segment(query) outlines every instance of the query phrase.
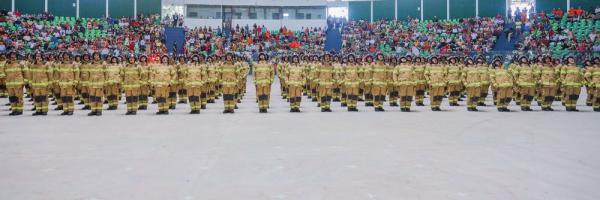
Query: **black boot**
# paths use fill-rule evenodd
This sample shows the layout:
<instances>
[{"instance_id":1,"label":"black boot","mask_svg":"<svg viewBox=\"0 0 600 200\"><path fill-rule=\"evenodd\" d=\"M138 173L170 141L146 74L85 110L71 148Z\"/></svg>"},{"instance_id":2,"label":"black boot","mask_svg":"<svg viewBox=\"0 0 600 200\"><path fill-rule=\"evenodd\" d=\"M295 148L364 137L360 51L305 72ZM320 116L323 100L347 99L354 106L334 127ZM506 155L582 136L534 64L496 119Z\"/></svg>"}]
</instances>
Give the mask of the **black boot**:
<instances>
[{"instance_id":1,"label":"black boot","mask_svg":"<svg viewBox=\"0 0 600 200\"><path fill-rule=\"evenodd\" d=\"M146 105L142 105L138 107L138 110L147 110L147 106Z\"/></svg>"},{"instance_id":2,"label":"black boot","mask_svg":"<svg viewBox=\"0 0 600 200\"><path fill-rule=\"evenodd\" d=\"M95 116L96 115L96 111L93 111L89 113L88 112L88 116Z\"/></svg>"},{"instance_id":3,"label":"black boot","mask_svg":"<svg viewBox=\"0 0 600 200\"><path fill-rule=\"evenodd\" d=\"M399 106L397 102L390 102L390 106L393 107L398 107Z\"/></svg>"},{"instance_id":4,"label":"black boot","mask_svg":"<svg viewBox=\"0 0 600 200\"><path fill-rule=\"evenodd\" d=\"M598 112L600 112L600 108L594 108L593 111Z\"/></svg>"},{"instance_id":5,"label":"black boot","mask_svg":"<svg viewBox=\"0 0 600 200\"><path fill-rule=\"evenodd\" d=\"M117 110L117 106L113 105L112 105L108 107L107 110Z\"/></svg>"},{"instance_id":6,"label":"black boot","mask_svg":"<svg viewBox=\"0 0 600 200\"><path fill-rule=\"evenodd\" d=\"M62 110L63 110L63 106L61 105L59 106L58 106L54 109L55 111Z\"/></svg>"},{"instance_id":7,"label":"black boot","mask_svg":"<svg viewBox=\"0 0 600 200\"><path fill-rule=\"evenodd\" d=\"M69 114L69 112L67 111L65 111L60 114L61 116L65 116Z\"/></svg>"},{"instance_id":8,"label":"black boot","mask_svg":"<svg viewBox=\"0 0 600 200\"><path fill-rule=\"evenodd\" d=\"M92 108L88 105L86 105L81 109L84 110L89 110Z\"/></svg>"},{"instance_id":9,"label":"black boot","mask_svg":"<svg viewBox=\"0 0 600 200\"><path fill-rule=\"evenodd\" d=\"M347 103L341 103L341 107L347 107Z\"/></svg>"},{"instance_id":10,"label":"black boot","mask_svg":"<svg viewBox=\"0 0 600 200\"><path fill-rule=\"evenodd\" d=\"M479 106L486 106L486 104L482 102L480 102L476 105Z\"/></svg>"},{"instance_id":11,"label":"black boot","mask_svg":"<svg viewBox=\"0 0 600 200\"><path fill-rule=\"evenodd\" d=\"M206 105L201 105L201 109L206 109Z\"/></svg>"},{"instance_id":12,"label":"black boot","mask_svg":"<svg viewBox=\"0 0 600 200\"><path fill-rule=\"evenodd\" d=\"M416 106L425 106L423 102L418 102L417 101Z\"/></svg>"}]
</instances>

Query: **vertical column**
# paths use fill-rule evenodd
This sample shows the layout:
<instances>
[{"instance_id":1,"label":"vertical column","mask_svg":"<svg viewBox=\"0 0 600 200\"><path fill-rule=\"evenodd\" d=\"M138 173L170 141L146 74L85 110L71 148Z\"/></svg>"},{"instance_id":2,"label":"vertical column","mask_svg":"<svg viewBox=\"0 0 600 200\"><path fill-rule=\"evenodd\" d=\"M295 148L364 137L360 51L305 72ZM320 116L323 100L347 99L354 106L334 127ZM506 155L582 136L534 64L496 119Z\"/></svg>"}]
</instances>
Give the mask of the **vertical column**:
<instances>
[{"instance_id":1,"label":"vertical column","mask_svg":"<svg viewBox=\"0 0 600 200\"><path fill-rule=\"evenodd\" d=\"M105 0L105 17L108 18L109 16L109 0Z\"/></svg>"},{"instance_id":2,"label":"vertical column","mask_svg":"<svg viewBox=\"0 0 600 200\"><path fill-rule=\"evenodd\" d=\"M450 0L448 0L446 1L447 5L447 14L446 19L449 20L450 16Z\"/></svg>"},{"instance_id":3,"label":"vertical column","mask_svg":"<svg viewBox=\"0 0 600 200\"><path fill-rule=\"evenodd\" d=\"M370 3L370 21L372 24L373 20L373 0L371 0Z\"/></svg>"},{"instance_id":4,"label":"vertical column","mask_svg":"<svg viewBox=\"0 0 600 200\"><path fill-rule=\"evenodd\" d=\"M570 0L567 0L567 10L566 11L568 12L570 8L571 4L570 6Z\"/></svg>"},{"instance_id":5,"label":"vertical column","mask_svg":"<svg viewBox=\"0 0 600 200\"><path fill-rule=\"evenodd\" d=\"M394 9L394 14L395 18L393 19L398 20L398 8L397 10L398 6L398 0L395 0Z\"/></svg>"},{"instance_id":6,"label":"vertical column","mask_svg":"<svg viewBox=\"0 0 600 200\"><path fill-rule=\"evenodd\" d=\"M48 12L48 0L45 0L44 3L44 12Z\"/></svg>"},{"instance_id":7,"label":"vertical column","mask_svg":"<svg viewBox=\"0 0 600 200\"><path fill-rule=\"evenodd\" d=\"M476 17L479 17L479 0L476 0L476 10L475 11Z\"/></svg>"},{"instance_id":8,"label":"vertical column","mask_svg":"<svg viewBox=\"0 0 600 200\"><path fill-rule=\"evenodd\" d=\"M11 12L15 12L15 0L12 0L11 3Z\"/></svg>"},{"instance_id":9,"label":"vertical column","mask_svg":"<svg viewBox=\"0 0 600 200\"><path fill-rule=\"evenodd\" d=\"M134 19L137 19L137 0L134 0Z\"/></svg>"},{"instance_id":10,"label":"vertical column","mask_svg":"<svg viewBox=\"0 0 600 200\"><path fill-rule=\"evenodd\" d=\"M421 0L420 5L420 20L423 21L423 15L424 11L422 10L424 10L423 5L424 5L423 0Z\"/></svg>"},{"instance_id":11,"label":"vertical column","mask_svg":"<svg viewBox=\"0 0 600 200\"><path fill-rule=\"evenodd\" d=\"M510 0L506 0L505 3L505 18L509 18L507 17L512 15L512 13L509 13L508 10L509 10L511 5L510 4Z\"/></svg>"},{"instance_id":12,"label":"vertical column","mask_svg":"<svg viewBox=\"0 0 600 200\"><path fill-rule=\"evenodd\" d=\"M76 0L76 18L79 18L80 16L80 0Z\"/></svg>"}]
</instances>

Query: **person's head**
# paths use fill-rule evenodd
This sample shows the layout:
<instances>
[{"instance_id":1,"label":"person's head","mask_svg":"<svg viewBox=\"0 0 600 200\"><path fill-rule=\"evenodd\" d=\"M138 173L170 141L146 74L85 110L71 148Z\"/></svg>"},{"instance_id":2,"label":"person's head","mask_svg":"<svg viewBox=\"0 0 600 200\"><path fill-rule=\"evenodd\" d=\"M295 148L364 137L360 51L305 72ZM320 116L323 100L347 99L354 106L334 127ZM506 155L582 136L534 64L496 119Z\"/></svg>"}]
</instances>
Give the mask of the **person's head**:
<instances>
[{"instance_id":1,"label":"person's head","mask_svg":"<svg viewBox=\"0 0 600 200\"><path fill-rule=\"evenodd\" d=\"M9 58L12 62L13 61L17 60L17 53L13 51L14 52L10 52L9 54Z\"/></svg>"},{"instance_id":2,"label":"person's head","mask_svg":"<svg viewBox=\"0 0 600 200\"><path fill-rule=\"evenodd\" d=\"M369 56L366 56L364 60L365 60L366 63L372 63L373 61L373 57L371 55L367 55Z\"/></svg>"},{"instance_id":3,"label":"person's head","mask_svg":"<svg viewBox=\"0 0 600 200\"><path fill-rule=\"evenodd\" d=\"M140 62L143 63L147 63L147 59L148 59L146 55L141 55L139 58Z\"/></svg>"},{"instance_id":4,"label":"person's head","mask_svg":"<svg viewBox=\"0 0 600 200\"><path fill-rule=\"evenodd\" d=\"M169 59L169 56L165 55L163 55L160 60L161 63L163 64L167 64Z\"/></svg>"},{"instance_id":5,"label":"person's head","mask_svg":"<svg viewBox=\"0 0 600 200\"><path fill-rule=\"evenodd\" d=\"M465 64L468 66L472 66L474 63L473 59L472 58L468 58L465 60Z\"/></svg>"},{"instance_id":6,"label":"person's head","mask_svg":"<svg viewBox=\"0 0 600 200\"><path fill-rule=\"evenodd\" d=\"M131 64L134 64L136 61L136 57L132 55L131 54L128 58L128 62Z\"/></svg>"},{"instance_id":7,"label":"person's head","mask_svg":"<svg viewBox=\"0 0 600 200\"><path fill-rule=\"evenodd\" d=\"M376 59L377 57L377 62L384 62L384 58L383 54L379 53L378 55L377 53Z\"/></svg>"},{"instance_id":8,"label":"person's head","mask_svg":"<svg viewBox=\"0 0 600 200\"><path fill-rule=\"evenodd\" d=\"M115 64L116 64L120 61L119 60L117 56L112 56L110 59L110 63Z\"/></svg>"},{"instance_id":9,"label":"person's head","mask_svg":"<svg viewBox=\"0 0 600 200\"><path fill-rule=\"evenodd\" d=\"M258 60L261 61L267 61L268 59L267 55L263 53L260 53L258 57Z\"/></svg>"},{"instance_id":10,"label":"person's head","mask_svg":"<svg viewBox=\"0 0 600 200\"><path fill-rule=\"evenodd\" d=\"M350 54L345 58L347 58L347 62L353 64L351 63L355 63L356 58L355 55L351 54Z\"/></svg>"},{"instance_id":11,"label":"person's head","mask_svg":"<svg viewBox=\"0 0 600 200\"><path fill-rule=\"evenodd\" d=\"M520 64L525 65L529 64L529 59L528 61L527 57L524 56L520 58Z\"/></svg>"},{"instance_id":12,"label":"person's head","mask_svg":"<svg viewBox=\"0 0 600 200\"><path fill-rule=\"evenodd\" d=\"M93 52L93 57L94 61L100 61L101 60L101 56L100 53L96 52L94 54Z\"/></svg>"},{"instance_id":13,"label":"person's head","mask_svg":"<svg viewBox=\"0 0 600 200\"><path fill-rule=\"evenodd\" d=\"M185 64L187 61L187 57L183 56L179 56L178 59L179 64Z\"/></svg>"},{"instance_id":14,"label":"person's head","mask_svg":"<svg viewBox=\"0 0 600 200\"><path fill-rule=\"evenodd\" d=\"M453 57L449 59L449 63L454 64L458 63L457 62L456 58L454 57Z\"/></svg>"},{"instance_id":15,"label":"person's head","mask_svg":"<svg viewBox=\"0 0 600 200\"><path fill-rule=\"evenodd\" d=\"M493 67L496 68L501 68L502 66L502 61L499 59L495 59L492 64Z\"/></svg>"},{"instance_id":16,"label":"person's head","mask_svg":"<svg viewBox=\"0 0 600 200\"><path fill-rule=\"evenodd\" d=\"M61 55L62 61L66 62L70 61L70 57L68 53L62 53Z\"/></svg>"},{"instance_id":17,"label":"person's head","mask_svg":"<svg viewBox=\"0 0 600 200\"><path fill-rule=\"evenodd\" d=\"M43 62L43 56L42 54L38 52L39 53L35 53L34 58L34 59L36 63L40 63Z\"/></svg>"},{"instance_id":18,"label":"person's head","mask_svg":"<svg viewBox=\"0 0 600 200\"><path fill-rule=\"evenodd\" d=\"M575 61L574 57L570 56L565 60L567 60L567 64L572 65L576 64L575 63Z\"/></svg>"},{"instance_id":19,"label":"person's head","mask_svg":"<svg viewBox=\"0 0 600 200\"><path fill-rule=\"evenodd\" d=\"M291 62L296 64L300 62L300 60L298 55L295 55L291 57Z\"/></svg>"},{"instance_id":20,"label":"person's head","mask_svg":"<svg viewBox=\"0 0 600 200\"><path fill-rule=\"evenodd\" d=\"M433 57L430 59L430 63L434 65L437 65L438 63L439 62L437 57Z\"/></svg>"},{"instance_id":21,"label":"person's head","mask_svg":"<svg viewBox=\"0 0 600 200\"><path fill-rule=\"evenodd\" d=\"M234 61L233 58L234 60L234 55L231 53L227 53L225 56L225 60L228 62L232 62Z\"/></svg>"}]
</instances>

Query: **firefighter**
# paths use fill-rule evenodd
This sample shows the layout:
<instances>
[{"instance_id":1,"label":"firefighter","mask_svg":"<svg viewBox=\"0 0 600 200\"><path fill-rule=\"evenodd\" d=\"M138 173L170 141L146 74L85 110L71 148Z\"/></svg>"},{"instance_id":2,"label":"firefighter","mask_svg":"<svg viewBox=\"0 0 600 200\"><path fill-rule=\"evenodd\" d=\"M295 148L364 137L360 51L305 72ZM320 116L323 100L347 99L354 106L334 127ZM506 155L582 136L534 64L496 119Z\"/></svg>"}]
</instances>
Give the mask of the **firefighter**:
<instances>
[{"instance_id":1,"label":"firefighter","mask_svg":"<svg viewBox=\"0 0 600 200\"><path fill-rule=\"evenodd\" d=\"M284 99L288 99L289 94L289 90L287 80L287 74L290 63L287 55L283 55L280 62L278 63L277 68L278 77L280 81L280 92L283 100Z\"/></svg>"},{"instance_id":2,"label":"firefighter","mask_svg":"<svg viewBox=\"0 0 600 200\"><path fill-rule=\"evenodd\" d=\"M393 80L393 73L394 69L399 65L397 57L393 56L395 57L390 58L390 62L388 66L388 70L390 71L390 79L389 77L387 88L389 96L389 105L392 107L399 107L398 100L399 95L398 91L398 87L395 86L395 82Z\"/></svg>"},{"instance_id":3,"label":"firefighter","mask_svg":"<svg viewBox=\"0 0 600 200\"><path fill-rule=\"evenodd\" d=\"M414 66L415 84L415 105L418 106L424 106L424 101L426 89L426 81L424 73L425 71L425 62L426 60L420 57L416 57L414 62Z\"/></svg>"},{"instance_id":4,"label":"firefighter","mask_svg":"<svg viewBox=\"0 0 600 200\"><path fill-rule=\"evenodd\" d=\"M594 65L594 61L590 60L586 60L584 63L584 84L586 91L587 96L586 101L586 105L589 106L593 106L594 92L593 86L591 86L591 82L587 74L587 71L592 70L595 64Z\"/></svg>"},{"instance_id":5,"label":"firefighter","mask_svg":"<svg viewBox=\"0 0 600 200\"><path fill-rule=\"evenodd\" d=\"M23 88L26 82L25 78L25 74L27 70L17 59L17 52L10 52L8 60L5 66L3 72L8 93L9 97L9 101L11 105L11 111L10 116L22 115L23 111Z\"/></svg>"},{"instance_id":6,"label":"firefighter","mask_svg":"<svg viewBox=\"0 0 600 200\"><path fill-rule=\"evenodd\" d=\"M522 111L533 111L530 107L533 100L535 94L536 78L536 73L534 69L530 65L529 60L525 57L521 57L519 66L514 70L513 75L515 79L518 86L518 90L521 97L520 104Z\"/></svg>"},{"instance_id":7,"label":"firefighter","mask_svg":"<svg viewBox=\"0 0 600 200\"><path fill-rule=\"evenodd\" d=\"M513 76L508 70L503 67L502 62L498 57L492 62L493 70L491 77L492 84L495 89L495 93L498 111L503 112L509 112L511 111L507 108L511 101L513 94Z\"/></svg>"},{"instance_id":8,"label":"firefighter","mask_svg":"<svg viewBox=\"0 0 600 200\"><path fill-rule=\"evenodd\" d=\"M374 104L374 108L376 112L381 112L385 111L383 107L383 103L385 100L387 92L387 86L391 76L389 69L385 61L383 54L379 54L376 56L377 60L372 69L372 86L371 93L373 94Z\"/></svg>"},{"instance_id":9,"label":"firefighter","mask_svg":"<svg viewBox=\"0 0 600 200\"><path fill-rule=\"evenodd\" d=\"M476 66L478 70L479 68L480 80L480 90L481 94L478 100L477 106L486 106L485 101L488 95L488 93L490 89L490 69L486 62L485 58L483 56L479 56L476 60Z\"/></svg>"},{"instance_id":10,"label":"firefighter","mask_svg":"<svg viewBox=\"0 0 600 200\"><path fill-rule=\"evenodd\" d=\"M189 64L186 56L178 56L178 61L176 65L177 79L176 78L177 83L175 83L177 91L178 97L179 95L179 101L176 103L183 104L187 104L188 96L188 92L186 87L185 86L185 82L187 79L186 75L183 69ZM198 103L198 108L200 104L201 103Z\"/></svg>"},{"instance_id":11,"label":"firefighter","mask_svg":"<svg viewBox=\"0 0 600 200\"><path fill-rule=\"evenodd\" d=\"M331 54L325 53L321 58L322 63L320 67L319 67L317 71L318 87L318 93L320 101L321 112L331 112L330 104L332 99L332 93L334 78L334 68L332 64L332 58Z\"/></svg>"},{"instance_id":12,"label":"firefighter","mask_svg":"<svg viewBox=\"0 0 600 200\"><path fill-rule=\"evenodd\" d=\"M299 55L293 55L290 60L290 64L286 66L286 76L285 80L287 81L287 87L288 97L290 104L290 112L300 112L300 107L302 96L302 87L306 79L305 72L305 66L300 63Z\"/></svg>"},{"instance_id":13,"label":"firefighter","mask_svg":"<svg viewBox=\"0 0 600 200\"><path fill-rule=\"evenodd\" d=\"M125 93L125 97L127 106L127 110L126 115L136 115L139 108L140 87L142 82L141 80L142 74L142 70L140 66L136 64L136 56L130 55L127 60L127 64L125 66L122 70L122 81L123 79L122 85Z\"/></svg>"},{"instance_id":14,"label":"firefighter","mask_svg":"<svg viewBox=\"0 0 600 200\"><path fill-rule=\"evenodd\" d=\"M464 64L463 73L463 77L462 81L465 87L466 87L468 99L467 100L467 107L468 111L478 111L476 107L479 102L479 98L481 95L480 87L481 85L481 76L479 68L476 67L474 62L471 58L467 58Z\"/></svg>"},{"instance_id":15,"label":"firefighter","mask_svg":"<svg viewBox=\"0 0 600 200\"><path fill-rule=\"evenodd\" d=\"M575 59L569 55L566 60L565 64L563 64L561 71L561 78L563 97L565 105L567 111L580 111L576 107L579 97L583 83L583 74L581 69L576 66Z\"/></svg>"},{"instance_id":16,"label":"firefighter","mask_svg":"<svg viewBox=\"0 0 600 200\"><path fill-rule=\"evenodd\" d=\"M372 78L374 61L372 56L370 55L369 55L365 57L364 61L366 61L361 65L362 67L361 69L363 88L365 106L369 107L374 105L373 102L373 97L372 92L371 90L373 85Z\"/></svg>"},{"instance_id":17,"label":"firefighter","mask_svg":"<svg viewBox=\"0 0 600 200\"><path fill-rule=\"evenodd\" d=\"M332 97L332 101L337 102L341 102L342 96L342 91L341 87L343 78L342 77L343 75L342 60L340 56L334 56L333 66L334 68L334 80L332 92L333 93Z\"/></svg>"},{"instance_id":18,"label":"firefighter","mask_svg":"<svg viewBox=\"0 0 600 200\"><path fill-rule=\"evenodd\" d=\"M8 97L8 94L6 84L5 75L3 70L7 62L7 59L5 54L0 54L0 98L4 98Z\"/></svg>"},{"instance_id":19,"label":"firefighter","mask_svg":"<svg viewBox=\"0 0 600 200\"><path fill-rule=\"evenodd\" d=\"M118 106L118 97L120 93L121 73L122 67L119 58L113 55L110 59L110 64L107 64L106 69L106 82L104 90L105 92L106 98L108 101L109 106L108 106L107 110L117 110Z\"/></svg>"},{"instance_id":20,"label":"firefighter","mask_svg":"<svg viewBox=\"0 0 600 200\"><path fill-rule=\"evenodd\" d=\"M237 92L236 85L238 76L235 64L234 55L231 53L227 53L225 56L225 62L221 66L219 70L219 79L222 86L223 97L224 103L224 109L223 113L233 113L236 106L235 95Z\"/></svg>"},{"instance_id":21,"label":"firefighter","mask_svg":"<svg viewBox=\"0 0 600 200\"><path fill-rule=\"evenodd\" d=\"M36 53L34 56L34 60L30 67L28 71L28 77L31 88L31 94L34 100L36 111L33 115L35 116L40 115L47 115L48 109L48 102L49 88L51 81L51 77L53 77L53 70L46 65L45 66L43 57L41 53Z\"/></svg>"},{"instance_id":22,"label":"firefighter","mask_svg":"<svg viewBox=\"0 0 600 200\"><path fill-rule=\"evenodd\" d=\"M91 58L89 54L84 54L82 57L82 62L80 66L80 79L79 84L78 86L80 91L79 92L81 95L80 102L79 104L85 106L81 109L83 110L89 110L91 109L90 104L90 96L89 92L90 88L89 83L90 85L89 76L89 69L92 67Z\"/></svg>"},{"instance_id":23,"label":"firefighter","mask_svg":"<svg viewBox=\"0 0 600 200\"><path fill-rule=\"evenodd\" d=\"M259 54L257 63L255 65L253 72L254 81L256 88L256 94L258 99L259 109L260 113L266 113L269 106L269 103L271 86L274 74L272 66L268 64L269 59L267 55L263 53Z\"/></svg>"},{"instance_id":24,"label":"firefighter","mask_svg":"<svg viewBox=\"0 0 600 200\"><path fill-rule=\"evenodd\" d=\"M348 106L347 110L350 112L358 112L357 105L359 95L359 90L361 82L360 71L361 68L356 61L359 59L352 54L347 55L347 62L344 68L344 89L347 96L347 106Z\"/></svg>"},{"instance_id":25,"label":"firefighter","mask_svg":"<svg viewBox=\"0 0 600 200\"><path fill-rule=\"evenodd\" d=\"M76 93L75 88L80 75L79 71L78 66L75 62L71 61L70 55L64 52L61 57L62 57L62 62L57 65L56 72L57 76L56 76L60 89L59 95L61 98L63 113L60 115L73 115L74 109L74 97Z\"/></svg>"},{"instance_id":26,"label":"firefighter","mask_svg":"<svg viewBox=\"0 0 600 200\"><path fill-rule=\"evenodd\" d=\"M209 87L209 80L208 71L210 63L204 62L206 61L205 56L201 54L202 55L198 55L197 59L199 59L197 61L193 61L193 64L198 65L200 66L203 74L202 75L203 81L202 79L202 84L200 96L201 105L200 108L202 109L206 109L206 104L207 106L209 95L208 97Z\"/></svg>"},{"instance_id":27,"label":"firefighter","mask_svg":"<svg viewBox=\"0 0 600 200\"><path fill-rule=\"evenodd\" d=\"M438 58L433 56L430 60L430 63L426 69L425 73L427 82L430 88L429 93L431 101L431 111L441 111L440 106L443 99L445 93L445 89L447 82L446 76L447 74L447 66L438 64Z\"/></svg>"},{"instance_id":28,"label":"firefighter","mask_svg":"<svg viewBox=\"0 0 600 200\"><path fill-rule=\"evenodd\" d=\"M93 61L90 66L87 70L87 74L89 83L89 91L90 105L91 111L87 116L101 116L102 112L104 93L104 89L106 82L106 62L102 61L99 53L95 52L92 56Z\"/></svg>"},{"instance_id":29,"label":"firefighter","mask_svg":"<svg viewBox=\"0 0 600 200\"><path fill-rule=\"evenodd\" d=\"M412 99L415 94L415 84L416 86L414 71L414 65L412 65L410 56L400 58L400 64L394 68L393 80L398 88L400 99L400 106L402 112L410 112L410 108L412 103Z\"/></svg>"},{"instance_id":30,"label":"firefighter","mask_svg":"<svg viewBox=\"0 0 600 200\"><path fill-rule=\"evenodd\" d=\"M540 91L540 96L543 100L541 105L543 111L553 111L552 104L555 98L558 84L558 80L560 72L553 66L552 59L549 57L544 58L545 62L538 68L539 83Z\"/></svg>"},{"instance_id":31,"label":"firefighter","mask_svg":"<svg viewBox=\"0 0 600 200\"><path fill-rule=\"evenodd\" d=\"M459 106L458 101L460 97L461 90L462 84L461 80L462 74L462 70L460 66L459 66L457 62L457 58L453 57L449 59L449 63L447 75L448 84L447 85L447 91L449 94L449 102L450 106Z\"/></svg>"},{"instance_id":32,"label":"firefighter","mask_svg":"<svg viewBox=\"0 0 600 200\"><path fill-rule=\"evenodd\" d=\"M313 102L317 102L319 97L318 90L318 80L319 60L319 56L315 55L313 55L311 61L308 65L309 73L310 89L309 97L310 99L311 97Z\"/></svg>"},{"instance_id":33,"label":"firefighter","mask_svg":"<svg viewBox=\"0 0 600 200\"><path fill-rule=\"evenodd\" d=\"M217 66L217 61L216 61L214 56L212 56L207 58L207 66L208 84L207 89L208 87L207 94L208 98L207 99L207 103L215 103L215 98L216 100L218 95L217 88L220 83L219 79L220 75L219 69Z\"/></svg>"},{"instance_id":34,"label":"firefighter","mask_svg":"<svg viewBox=\"0 0 600 200\"><path fill-rule=\"evenodd\" d=\"M168 66L172 69L173 73L170 82L169 86L168 99L168 109L176 109L177 100L178 98L179 84L178 71L178 67L175 61L175 57L173 56L169 56L168 62Z\"/></svg>"},{"instance_id":35,"label":"firefighter","mask_svg":"<svg viewBox=\"0 0 600 200\"><path fill-rule=\"evenodd\" d=\"M184 85L187 91L191 112L190 110L190 114L199 114L201 109L202 103L201 99L202 95L203 86L206 79L206 69L203 63L201 63L200 55L196 54L192 56L192 63L182 66L180 73L180 75L185 75Z\"/></svg>"},{"instance_id":36,"label":"firefighter","mask_svg":"<svg viewBox=\"0 0 600 200\"><path fill-rule=\"evenodd\" d=\"M158 110L157 115L169 115L169 110L170 104L167 100L170 94L170 90L169 88L172 81L176 76L175 71L172 65L169 65L169 56L163 55L160 59L160 63L153 64L151 67L150 78L151 83L154 88L154 96L156 99L158 106Z\"/></svg>"},{"instance_id":37,"label":"firefighter","mask_svg":"<svg viewBox=\"0 0 600 200\"><path fill-rule=\"evenodd\" d=\"M599 112L600 112L600 57L595 57L593 60L592 66L587 69L585 75L589 84L589 89L593 91L592 93L593 97L591 98L593 109L594 111Z\"/></svg>"},{"instance_id":38,"label":"firefighter","mask_svg":"<svg viewBox=\"0 0 600 200\"><path fill-rule=\"evenodd\" d=\"M143 55L140 55L138 61L139 59L139 63L137 66L139 67L140 73L139 89L138 106L139 104L138 110L145 110L147 109L148 101L148 97L150 96L151 86L150 82L151 74L151 70L150 65L149 65L147 56Z\"/></svg>"},{"instance_id":39,"label":"firefighter","mask_svg":"<svg viewBox=\"0 0 600 200\"><path fill-rule=\"evenodd\" d=\"M52 96L54 100L55 101L51 104L53 105L57 105L57 107L53 110L63 110L62 100L60 96L60 89L58 81L57 63L56 58L57 57L54 57L59 55L48 54L46 57L46 62L44 63L51 72L51 77L48 78L52 81L50 81L48 87L48 91Z\"/></svg>"}]
</instances>

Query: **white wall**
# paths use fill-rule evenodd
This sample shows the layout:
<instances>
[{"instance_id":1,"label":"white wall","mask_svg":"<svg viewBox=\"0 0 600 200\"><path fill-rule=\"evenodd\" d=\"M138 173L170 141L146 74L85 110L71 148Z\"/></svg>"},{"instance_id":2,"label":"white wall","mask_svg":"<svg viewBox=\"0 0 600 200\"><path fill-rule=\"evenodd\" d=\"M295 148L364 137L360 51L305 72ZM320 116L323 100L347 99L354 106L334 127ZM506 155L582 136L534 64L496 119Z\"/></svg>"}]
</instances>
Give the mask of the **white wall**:
<instances>
[{"instance_id":1,"label":"white wall","mask_svg":"<svg viewBox=\"0 0 600 200\"><path fill-rule=\"evenodd\" d=\"M212 27L214 30L222 25L222 19L196 19L186 18L184 21L184 26L186 26L190 28L198 27L202 27L206 26L207 27Z\"/></svg>"},{"instance_id":2,"label":"white wall","mask_svg":"<svg viewBox=\"0 0 600 200\"><path fill-rule=\"evenodd\" d=\"M291 30L301 30L304 28L317 27L326 28L326 20L232 20L232 26L234 27L239 24L240 27L244 27L246 24L251 27L255 24L260 26L264 25L268 30L277 30L284 26ZM222 26L222 19L184 19L184 25L190 28L199 27L211 27L215 29Z\"/></svg>"},{"instance_id":3,"label":"white wall","mask_svg":"<svg viewBox=\"0 0 600 200\"><path fill-rule=\"evenodd\" d=\"M182 5L187 4L197 4L218 5L250 5L273 6L322 6L327 5L327 0L163 0L162 3L163 5L178 4Z\"/></svg>"},{"instance_id":4,"label":"white wall","mask_svg":"<svg viewBox=\"0 0 600 200\"><path fill-rule=\"evenodd\" d=\"M284 26L292 30L301 30L308 27L319 27L326 28L326 20L251 20L234 19L232 22L232 28L239 24L240 27L244 27L246 24L251 27L255 24L259 25L259 26L263 25L269 30L275 30L280 28Z\"/></svg>"}]
</instances>

